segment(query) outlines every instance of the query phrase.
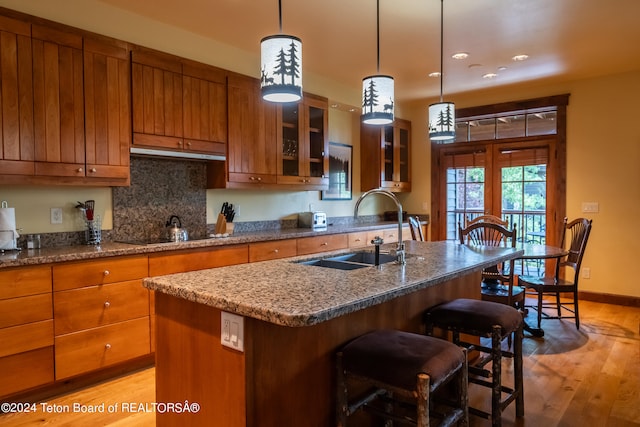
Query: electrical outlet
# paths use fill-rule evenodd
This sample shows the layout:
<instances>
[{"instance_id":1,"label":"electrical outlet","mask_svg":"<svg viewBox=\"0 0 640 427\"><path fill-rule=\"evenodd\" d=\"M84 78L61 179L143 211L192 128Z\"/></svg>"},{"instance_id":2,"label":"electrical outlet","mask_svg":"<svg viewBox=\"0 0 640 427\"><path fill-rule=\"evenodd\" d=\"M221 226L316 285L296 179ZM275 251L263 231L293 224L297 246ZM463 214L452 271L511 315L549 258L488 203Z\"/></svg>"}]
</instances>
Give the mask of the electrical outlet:
<instances>
[{"instance_id":1,"label":"electrical outlet","mask_svg":"<svg viewBox=\"0 0 640 427\"><path fill-rule=\"evenodd\" d=\"M223 345L242 352L244 351L244 323L243 325L244 317L229 313L223 311L221 314L221 344Z\"/></svg>"},{"instance_id":2,"label":"electrical outlet","mask_svg":"<svg viewBox=\"0 0 640 427\"><path fill-rule=\"evenodd\" d=\"M582 269L582 277L585 279L590 279L590 268L586 267L585 267L583 268Z\"/></svg>"},{"instance_id":3,"label":"electrical outlet","mask_svg":"<svg viewBox=\"0 0 640 427\"><path fill-rule=\"evenodd\" d=\"M53 224L61 224L63 223L63 219L62 208L51 208L50 211L50 223Z\"/></svg>"}]
</instances>

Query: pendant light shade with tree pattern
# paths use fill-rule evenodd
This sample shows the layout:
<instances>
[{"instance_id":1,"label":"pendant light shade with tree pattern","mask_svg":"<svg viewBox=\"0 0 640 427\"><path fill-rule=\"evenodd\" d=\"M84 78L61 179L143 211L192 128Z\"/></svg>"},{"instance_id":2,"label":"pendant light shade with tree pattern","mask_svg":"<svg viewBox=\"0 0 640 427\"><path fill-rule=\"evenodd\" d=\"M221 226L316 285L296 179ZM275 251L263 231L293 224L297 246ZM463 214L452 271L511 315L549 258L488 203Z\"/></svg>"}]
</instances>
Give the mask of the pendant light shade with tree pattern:
<instances>
[{"instance_id":1,"label":"pendant light shade with tree pattern","mask_svg":"<svg viewBox=\"0 0 640 427\"><path fill-rule=\"evenodd\" d=\"M441 0L440 15L441 20L440 49L440 102L431 104L428 111L429 117L428 127L430 140L437 143L452 142L455 138L455 107L453 102L443 102L443 44L443 26L443 0Z\"/></svg>"},{"instance_id":2,"label":"pendant light shade with tree pattern","mask_svg":"<svg viewBox=\"0 0 640 427\"><path fill-rule=\"evenodd\" d=\"M280 34L264 37L261 41L261 92L264 100L280 103L297 102L302 98L302 43L299 37L282 34L282 13L281 0L278 0Z\"/></svg>"},{"instance_id":3,"label":"pendant light shade with tree pattern","mask_svg":"<svg viewBox=\"0 0 640 427\"><path fill-rule=\"evenodd\" d=\"M362 97L362 122L366 124L383 125L392 123L394 119L394 79L390 76L377 74L363 78ZM376 12L377 20L376 34L377 36L377 73L379 73L380 56L379 29L379 0L376 0L377 6Z\"/></svg>"}]
</instances>

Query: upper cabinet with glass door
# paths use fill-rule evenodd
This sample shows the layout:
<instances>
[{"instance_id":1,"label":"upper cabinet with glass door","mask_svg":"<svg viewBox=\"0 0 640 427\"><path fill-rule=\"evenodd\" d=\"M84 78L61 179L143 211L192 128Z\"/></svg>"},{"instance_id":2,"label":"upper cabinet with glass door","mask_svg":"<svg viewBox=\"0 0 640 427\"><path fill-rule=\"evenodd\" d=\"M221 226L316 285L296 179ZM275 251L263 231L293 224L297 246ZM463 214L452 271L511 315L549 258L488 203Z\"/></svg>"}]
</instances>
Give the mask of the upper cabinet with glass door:
<instances>
[{"instance_id":1,"label":"upper cabinet with glass door","mask_svg":"<svg viewBox=\"0 0 640 427\"><path fill-rule=\"evenodd\" d=\"M280 147L278 151L278 169L277 184L282 185L288 185L304 190L326 190L328 186L328 102L326 98L305 94L303 100L298 103L283 104L278 111L278 143Z\"/></svg>"},{"instance_id":2,"label":"upper cabinet with glass door","mask_svg":"<svg viewBox=\"0 0 640 427\"><path fill-rule=\"evenodd\" d=\"M365 191L375 188L382 188L394 192L411 192L410 172L411 122L403 119L395 119L394 124L385 126L361 125L361 176L361 190ZM380 165L375 167L370 165Z\"/></svg>"}]
</instances>

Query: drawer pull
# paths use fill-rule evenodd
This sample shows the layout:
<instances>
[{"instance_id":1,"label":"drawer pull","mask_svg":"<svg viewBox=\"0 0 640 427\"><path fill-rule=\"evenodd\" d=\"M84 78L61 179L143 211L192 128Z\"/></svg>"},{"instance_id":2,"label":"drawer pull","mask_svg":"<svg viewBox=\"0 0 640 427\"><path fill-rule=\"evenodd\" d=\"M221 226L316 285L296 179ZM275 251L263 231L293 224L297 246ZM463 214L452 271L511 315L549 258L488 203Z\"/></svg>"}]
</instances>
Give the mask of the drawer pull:
<instances>
[{"instance_id":1,"label":"drawer pull","mask_svg":"<svg viewBox=\"0 0 640 427\"><path fill-rule=\"evenodd\" d=\"M328 244L328 242L324 242L320 245L325 246L329 245Z\"/></svg>"},{"instance_id":2,"label":"drawer pull","mask_svg":"<svg viewBox=\"0 0 640 427\"><path fill-rule=\"evenodd\" d=\"M106 270L103 272L104 276L108 276L110 275L110 271L108 270Z\"/></svg>"},{"instance_id":3,"label":"drawer pull","mask_svg":"<svg viewBox=\"0 0 640 427\"><path fill-rule=\"evenodd\" d=\"M355 239L355 242L360 242L361 240L362 239L359 238Z\"/></svg>"},{"instance_id":4,"label":"drawer pull","mask_svg":"<svg viewBox=\"0 0 640 427\"><path fill-rule=\"evenodd\" d=\"M110 307L110 303L111 302L107 301L104 303L104 307L106 308L109 308Z\"/></svg>"},{"instance_id":5,"label":"drawer pull","mask_svg":"<svg viewBox=\"0 0 640 427\"><path fill-rule=\"evenodd\" d=\"M106 351L107 350L111 349L111 344L107 343L105 346Z\"/></svg>"},{"instance_id":6,"label":"drawer pull","mask_svg":"<svg viewBox=\"0 0 640 427\"><path fill-rule=\"evenodd\" d=\"M82 173L83 172L83 168L79 168L78 167L77 172Z\"/></svg>"},{"instance_id":7,"label":"drawer pull","mask_svg":"<svg viewBox=\"0 0 640 427\"><path fill-rule=\"evenodd\" d=\"M274 253L277 253L275 254L279 253L279 250L278 249L274 249Z\"/></svg>"},{"instance_id":8,"label":"drawer pull","mask_svg":"<svg viewBox=\"0 0 640 427\"><path fill-rule=\"evenodd\" d=\"M97 169L95 168L91 168L90 171L92 173L96 173L97 171Z\"/></svg>"}]
</instances>

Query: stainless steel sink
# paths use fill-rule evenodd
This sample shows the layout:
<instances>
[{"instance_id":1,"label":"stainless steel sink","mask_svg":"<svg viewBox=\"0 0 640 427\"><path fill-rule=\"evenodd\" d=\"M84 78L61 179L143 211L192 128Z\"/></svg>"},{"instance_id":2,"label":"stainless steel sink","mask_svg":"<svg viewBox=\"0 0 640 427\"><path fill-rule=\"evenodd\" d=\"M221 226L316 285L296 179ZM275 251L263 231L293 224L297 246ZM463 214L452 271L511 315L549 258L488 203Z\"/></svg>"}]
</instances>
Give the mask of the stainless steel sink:
<instances>
[{"instance_id":1,"label":"stainless steel sink","mask_svg":"<svg viewBox=\"0 0 640 427\"><path fill-rule=\"evenodd\" d=\"M375 263L375 253L371 252L356 252L352 253L329 258L329 259L339 261L347 262L360 263L372 265ZM387 254L379 254L379 263L382 264L394 261L397 259L396 256Z\"/></svg>"},{"instance_id":2,"label":"stainless steel sink","mask_svg":"<svg viewBox=\"0 0 640 427\"><path fill-rule=\"evenodd\" d=\"M373 266L375 263L375 254L371 252L354 252L327 258L309 260L307 261L300 261L299 263L306 265L323 267L344 270L351 270ZM380 254L379 263L383 264L396 261L396 257L388 254Z\"/></svg>"}]
</instances>

